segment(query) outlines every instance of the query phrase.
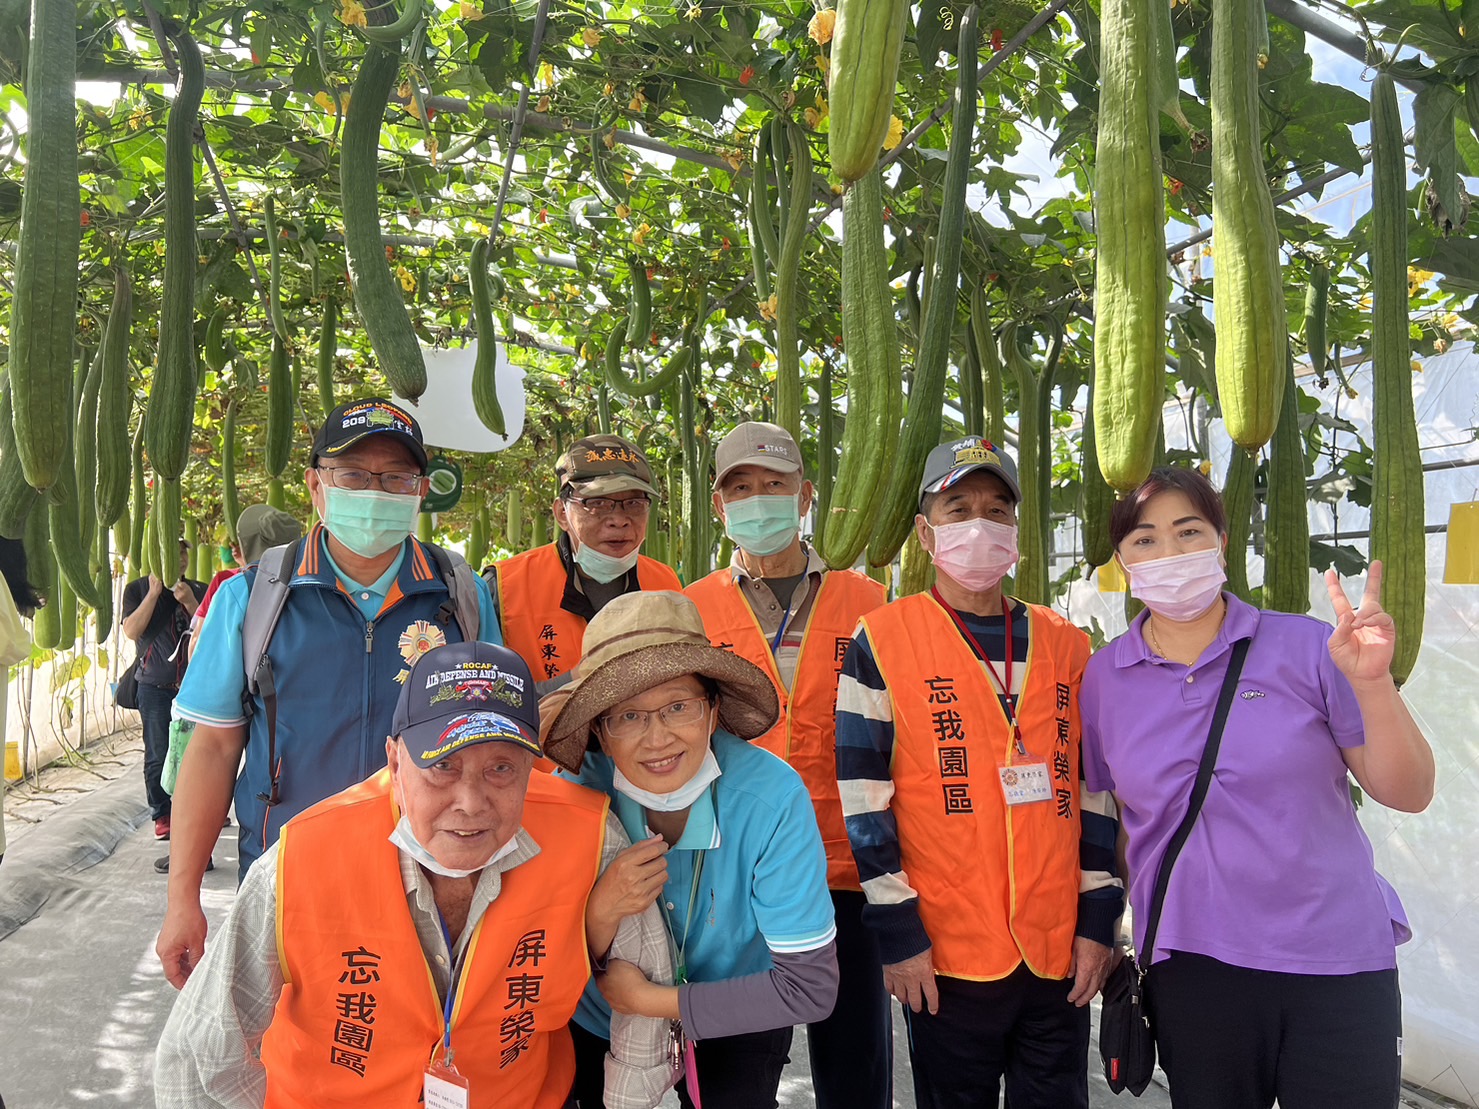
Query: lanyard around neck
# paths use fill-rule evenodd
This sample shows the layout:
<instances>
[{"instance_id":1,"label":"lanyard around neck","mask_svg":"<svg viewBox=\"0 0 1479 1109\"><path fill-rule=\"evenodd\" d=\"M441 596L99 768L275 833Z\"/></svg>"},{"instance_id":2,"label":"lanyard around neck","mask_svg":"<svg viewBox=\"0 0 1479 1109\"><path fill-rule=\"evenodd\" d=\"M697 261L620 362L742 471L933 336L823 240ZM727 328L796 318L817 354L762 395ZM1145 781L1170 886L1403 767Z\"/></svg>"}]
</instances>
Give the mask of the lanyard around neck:
<instances>
[{"instance_id":1,"label":"lanyard around neck","mask_svg":"<svg viewBox=\"0 0 1479 1109\"><path fill-rule=\"evenodd\" d=\"M455 955L450 930L443 915L438 907L437 912L439 924L447 946L448 956L451 961L451 971L444 1006L444 1032L443 1043L444 1055L443 1062L450 1067L452 1061L451 1038L453 1016L460 978L471 944L464 946L461 955Z\"/></svg>"},{"instance_id":2,"label":"lanyard around neck","mask_svg":"<svg viewBox=\"0 0 1479 1109\"><path fill-rule=\"evenodd\" d=\"M661 902L668 927L669 944L675 972L675 984L680 985L687 981L686 966L686 948L698 894L707 849L698 849L696 855L682 938L680 943L674 939L675 928L670 914L665 903Z\"/></svg>"},{"instance_id":3,"label":"lanyard around neck","mask_svg":"<svg viewBox=\"0 0 1479 1109\"><path fill-rule=\"evenodd\" d=\"M1011 609L1008 599L1003 594L1002 605L1005 645L1003 666L1004 674L999 674L988 653L957 612L941 595L936 587L931 587L931 593L934 598L949 615L961 635L972 647L992 679L1002 692L1001 702L1018 754L1027 755L1017 717L1013 687L1014 646Z\"/></svg>"}]
</instances>

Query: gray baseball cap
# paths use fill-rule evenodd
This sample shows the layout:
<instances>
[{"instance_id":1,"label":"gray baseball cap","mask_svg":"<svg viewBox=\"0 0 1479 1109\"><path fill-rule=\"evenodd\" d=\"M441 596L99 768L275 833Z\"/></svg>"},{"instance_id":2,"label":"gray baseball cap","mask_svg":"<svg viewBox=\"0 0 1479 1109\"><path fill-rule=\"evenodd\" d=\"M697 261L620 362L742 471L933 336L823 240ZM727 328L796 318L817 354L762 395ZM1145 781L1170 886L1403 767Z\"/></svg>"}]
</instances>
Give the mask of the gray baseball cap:
<instances>
[{"instance_id":1,"label":"gray baseball cap","mask_svg":"<svg viewBox=\"0 0 1479 1109\"><path fill-rule=\"evenodd\" d=\"M933 449L927 457L919 493L921 502L926 494L938 493L948 489L968 474L980 470L995 474L1005 482L1017 502L1021 502L1021 491L1018 483L1016 463L1004 450L978 436L967 436L943 444Z\"/></svg>"},{"instance_id":2,"label":"gray baseball cap","mask_svg":"<svg viewBox=\"0 0 1479 1109\"><path fill-rule=\"evenodd\" d=\"M743 465L752 465L782 473L799 473L803 467L801 452L794 439L787 430L773 423L750 421L739 424L722 439L716 448L714 489L718 487L729 472Z\"/></svg>"}]
</instances>

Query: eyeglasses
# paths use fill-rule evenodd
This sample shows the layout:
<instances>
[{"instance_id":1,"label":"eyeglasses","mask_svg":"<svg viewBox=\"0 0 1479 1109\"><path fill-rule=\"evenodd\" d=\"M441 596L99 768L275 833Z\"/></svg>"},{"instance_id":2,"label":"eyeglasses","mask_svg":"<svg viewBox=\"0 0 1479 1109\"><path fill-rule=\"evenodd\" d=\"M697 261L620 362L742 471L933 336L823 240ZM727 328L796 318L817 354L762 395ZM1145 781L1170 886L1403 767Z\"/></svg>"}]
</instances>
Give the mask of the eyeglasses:
<instances>
[{"instance_id":1,"label":"eyeglasses","mask_svg":"<svg viewBox=\"0 0 1479 1109\"><path fill-rule=\"evenodd\" d=\"M637 517L645 517L650 510L651 504L650 498L643 496L621 499L615 499L604 497L594 497L586 498L568 494L566 499L577 504L586 512L597 517L606 517L619 513L626 516Z\"/></svg>"},{"instance_id":2,"label":"eyeglasses","mask_svg":"<svg viewBox=\"0 0 1479 1109\"><path fill-rule=\"evenodd\" d=\"M345 490L360 491L368 489L377 484L380 489L387 493L401 495L417 494L420 490L423 474L399 471L377 472L354 468L319 466L319 473L334 475L328 478L329 484Z\"/></svg>"},{"instance_id":3,"label":"eyeglasses","mask_svg":"<svg viewBox=\"0 0 1479 1109\"><path fill-rule=\"evenodd\" d=\"M708 697L696 697L677 701L656 710L626 710L617 714L611 714L598 718L609 739L617 740L634 739L646 734L655 715L669 730L691 732L703 726L707 720Z\"/></svg>"}]
</instances>

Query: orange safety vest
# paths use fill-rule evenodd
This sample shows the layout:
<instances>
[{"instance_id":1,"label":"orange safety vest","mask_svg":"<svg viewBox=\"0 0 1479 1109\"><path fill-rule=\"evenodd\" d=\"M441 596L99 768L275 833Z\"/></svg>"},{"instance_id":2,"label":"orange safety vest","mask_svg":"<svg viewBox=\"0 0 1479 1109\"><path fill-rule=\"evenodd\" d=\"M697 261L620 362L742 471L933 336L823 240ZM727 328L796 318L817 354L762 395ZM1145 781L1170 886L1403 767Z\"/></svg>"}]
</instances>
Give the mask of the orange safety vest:
<instances>
[{"instance_id":1,"label":"orange safety vest","mask_svg":"<svg viewBox=\"0 0 1479 1109\"><path fill-rule=\"evenodd\" d=\"M501 627L504 644L525 658L537 682L548 681L575 667L581 656L586 620L560 607L569 575L554 542L497 563L497 581ZM646 556L639 556L637 566L639 588L649 591L680 591L683 585L670 567Z\"/></svg>"},{"instance_id":2,"label":"orange safety vest","mask_svg":"<svg viewBox=\"0 0 1479 1109\"><path fill-rule=\"evenodd\" d=\"M443 1009L408 907L397 850L387 839L399 817L391 797L389 770L385 770L302 813L286 825L278 842L277 935L284 987L260 1051L267 1073L267 1109L317 1109L415 1106L420 1099L425 1068L439 1054L445 1026ZM501 891L476 926L456 988L452 1042L456 1068L470 1081L471 1106L507 1109L560 1109L566 1102L574 1077L574 1050L567 1026L590 974L584 923L585 902L599 870L608 801L604 796L549 775L533 775L529 782L522 824L541 849L538 855L503 874Z\"/></svg>"},{"instance_id":3,"label":"orange safety vest","mask_svg":"<svg viewBox=\"0 0 1479 1109\"><path fill-rule=\"evenodd\" d=\"M1080 720L1077 696L1090 648L1085 634L1049 608L1018 603L1012 617L1028 616L1029 648L1016 711L1027 756L1018 753L996 687L945 609L927 592L899 599L862 620L890 698L895 728L892 811L897 823L904 872L917 893L920 916L932 943L935 971L948 976L983 981L1002 979L1023 962L1040 978L1061 979L1069 975L1080 885ZM1053 799L1007 806L1000 770L1022 762L1046 762Z\"/></svg>"},{"instance_id":4,"label":"orange safety vest","mask_svg":"<svg viewBox=\"0 0 1479 1109\"><path fill-rule=\"evenodd\" d=\"M835 747L835 719L838 679L845 653L861 617L886 602L886 589L879 583L852 570L825 571L808 618L789 695L781 681L773 653L732 570L725 567L692 584L684 591L697 604L712 644L730 650L765 671L776 688L782 712L776 726L753 742L786 760L803 779L811 797L826 852L829 888L859 891L862 887L845 828L837 782Z\"/></svg>"}]
</instances>

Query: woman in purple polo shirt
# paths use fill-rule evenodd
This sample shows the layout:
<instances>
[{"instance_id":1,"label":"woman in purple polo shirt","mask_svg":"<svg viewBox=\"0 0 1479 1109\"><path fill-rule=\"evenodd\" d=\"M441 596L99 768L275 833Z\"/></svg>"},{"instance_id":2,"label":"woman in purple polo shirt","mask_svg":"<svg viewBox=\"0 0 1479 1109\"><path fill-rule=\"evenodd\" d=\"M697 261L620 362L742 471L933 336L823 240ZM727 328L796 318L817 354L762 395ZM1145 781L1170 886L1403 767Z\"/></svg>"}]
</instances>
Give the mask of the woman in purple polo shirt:
<instances>
[{"instance_id":1,"label":"woman in purple polo shirt","mask_svg":"<svg viewBox=\"0 0 1479 1109\"><path fill-rule=\"evenodd\" d=\"M1195 470L1158 469L1113 511L1110 532L1133 594L1148 606L1125 634L1090 659L1081 692L1086 788L1114 791L1123 812L1138 952L1154 881L1169 839L1184 815L1234 642L1251 639L1204 806L1172 871L1154 952L1141 952L1159 1051L1177 1109L1289 1109L1391 1109L1399 1102L1401 1022L1395 948L1411 936L1396 893L1374 870L1372 849L1358 821L1348 787L1348 771L1371 800L1403 811L1420 812L1432 798L1434 766L1430 748L1401 700L1389 672L1396 637L1391 617L1380 608L1381 563L1373 563L1359 610L1353 610L1333 570L1326 576L1338 623L1256 609L1222 590L1226 516L1216 489Z\"/></svg>"}]
</instances>

